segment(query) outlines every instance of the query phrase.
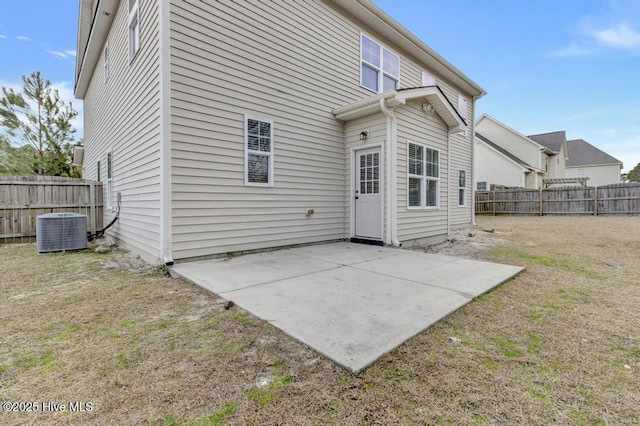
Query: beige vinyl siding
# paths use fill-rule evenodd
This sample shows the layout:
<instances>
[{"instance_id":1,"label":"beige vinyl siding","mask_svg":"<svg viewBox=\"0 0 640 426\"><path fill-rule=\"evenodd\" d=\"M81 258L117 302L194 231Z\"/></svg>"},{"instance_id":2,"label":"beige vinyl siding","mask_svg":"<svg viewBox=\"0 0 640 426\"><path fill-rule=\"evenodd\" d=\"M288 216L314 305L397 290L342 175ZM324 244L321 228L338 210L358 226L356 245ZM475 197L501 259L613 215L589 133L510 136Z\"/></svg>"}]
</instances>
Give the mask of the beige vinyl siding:
<instances>
[{"instance_id":1,"label":"beige vinyl siding","mask_svg":"<svg viewBox=\"0 0 640 426\"><path fill-rule=\"evenodd\" d=\"M344 176L345 184L344 189L345 193L348 198L347 207L345 213L348 225L347 231L353 231L354 227L353 221L355 212L351 209L351 197L355 196L354 190L356 185L355 178L356 169L355 164L354 150L365 149L377 147L380 149L381 159L380 167L381 173L380 180L383 208L383 225L382 238L387 243L386 239L387 229L387 166L387 149L386 145L387 131L387 117L382 113L378 113L369 116L347 122L345 126ZM365 130L370 133L366 140L360 140L360 133Z\"/></svg>"},{"instance_id":2,"label":"beige vinyl siding","mask_svg":"<svg viewBox=\"0 0 640 426\"><path fill-rule=\"evenodd\" d=\"M96 162L101 161L101 176L105 186L105 200L106 204L107 152L111 151L113 158L113 187L114 205L118 191L123 195L119 221L107 232L122 246L133 249L148 261L155 262L159 260L159 125L158 78L158 25L157 2L150 0L140 0L141 38L140 48L133 62L129 64L128 16L128 2L121 2L108 35L109 51L109 80L104 82L102 56L95 68L84 101L84 138L86 157L84 161L84 177L90 179L97 178ZM109 223L116 212L106 211L104 224Z\"/></svg>"},{"instance_id":3,"label":"beige vinyl siding","mask_svg":"<svg viewBox=\"0 0 640 426\"><path fill-rule=\"evenodd\" d=\"M359 29L320 2L268 3L253 1L241 2L187 2L173 1L171 7L172 196L172 223L174 259L205 256L238 251L347 238L347 205L345 191L344 140L343 124L335 120L331 110L371 95L359 83ZM244 114L273 122L274 166L274 187L244 186ZM311 217L304 214L307 208L316 211Z\"/></svg>"},{"instance_id":4,"label":"beige vinyl siding","mask_svg":"<svg viewBox=\"0 0 640 426\"><path fill-rule=\"evenodd\" d=\"M467 115L462 117L467 125L467 134L444 134L446 144L446 137L450 137L450 150L449 154L451 162L449 171L446 176L441 173L441 185L444 180L451 182L448 195L452 201L450 207L450 226L455 228L473 223L472 212L472 193L473 171L472 159L473 141L474 103L471 96L458 90L444 77L427 68L421 68L415 62L403 57L401 62L402 76L401 87L406 88L421 86L423 70L436 79L436 83L442 90L453 107L457 110L458 102L458 96L462 95L467 101ZM467 201L464 207L458 207L458 170L466 170L467 174L466 185L467 189L466 194ZM404 178L399 175L399 181ZM400 202L398 208L402 208Z\"/></svg>"},{"instance_id":5,"label":"beige vinyl siding","mask_svg":"<svg viewBox=\"0 0 640 426\"><path fill-rule=\"evenodd\" d=\"M398 125L397 145L398 149L398 192L397 196L398 212L398 237L401 242L413 240L436 238L447 235L447 210L449 203L449 195L447 191L448 179L449 156L447 152L447 128L443 121L434 113L422 112L420 101L412 101L396 110ZM439 208L407 208L407 155L408 143L416 143L439 151Z\"/></svg>"}]
</instances>

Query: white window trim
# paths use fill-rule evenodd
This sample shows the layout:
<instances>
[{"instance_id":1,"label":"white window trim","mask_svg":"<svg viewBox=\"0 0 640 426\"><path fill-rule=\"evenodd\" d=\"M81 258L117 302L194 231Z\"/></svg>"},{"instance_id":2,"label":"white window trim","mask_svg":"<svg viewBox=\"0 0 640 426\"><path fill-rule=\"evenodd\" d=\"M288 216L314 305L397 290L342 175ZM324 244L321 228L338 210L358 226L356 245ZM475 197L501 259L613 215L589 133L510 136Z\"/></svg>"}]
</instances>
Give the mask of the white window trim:
<instances>
[{"instance_id":1,"label":"white window trim","mask_svg":"<svg viewBox=\"0 0 640 426\"><path fill-rule=\"evenodd\" d=\"M113 155L112 151L108 151L107 154L107 182L106 180L107 186L107 208L111 210L115 209L114 208L113 197Z\"/></svg>"},{"instance_id":2,"label":"white window trim","mask_svg":"<svg viewBox=\"0 0 640 426\"><path fill-rule=\"evenodd\" d=\"M438 210L440 207L440 190L441 160L440 151L437 149L428 147L427 145L421 143L411 142L407 141L407 182L406 201L407 209L412 210ZM409 173L410 155L409 145L411 144L423 147L423 167L424 175L415 175ZM410 187L409 182L410 178L418 178L422 180L421 191L421 206L409 206L409 193ZM438 156L438 177L434 177L426 176L426 161L425 161L427 149L436 152ZM426 206L426 181L436 181L436 201L435 206Z\"/></svg>"},{"instance_id":3,"label":"white window trim","mask_svg":"<svg viewBox=\"0 0 640 426\"><path fill-rule=\"evenodd\" d=\"M467 170L465 169L459 169L458 172L458 207L466 207L467 205L466 201L467 195ZM465 182L464 186L460 186L460 175L463 171L465 175ZM460 204L460 192L463 191L463 202L464 203Z\"/></svg>"},{"instance_id":4,"label":"white window trim","mask_svg":"<svg viewBox=\"0 0 640 426\"><path fill-rule=\"evenodd\" d=\"M139 0L129 0L128 28L129 50L129 62L131 63L140 49L140 23L139 4ZM133 4L130 2L133 1Z\"/></svg>"},{"instance_id":5,"label":"white window trim","mask_svg":"<svg viewBox=\"0 0 640 426\"><path fill-rule=\"evenodd\" d=\"M396 81L396 90L399 88L401 75L401 60L400 56L390 49L386 48L384 45L374 38L362 32L360 34L360 56L359 60L360 86L375 93L384 93L383 84L385 75ZM363 37L365 37L378 45L380 49L379 53L380 63L379 68L363 59ZM362 65L365 64L378 72L378 91L375 90L364 85L363 80ZM386 51L398 58L398 75L396 76L384 71L384 52Z\"/></svg>"},{"instance_id":6,"label":"white window trim","mask_svg":"<svg viewBox=\"0 0 640 426\"><path fill-rule=\"evenodd\" d=\"M244 164L245 186L273 187L274 185L274 121L272 120L245 114L243 126L244 128ZM250 150L248 146L248 121L249 119L263 122L270 123L270 136L271 140L270 147L270 152ZM269 157L269 166L268 183L249 182L249 175L248 164L249 154L254 152L260 155L265 155Z\"/></svg>"},{"instance_id":7,"label":"white window trim","mask_svg":"<svg viewBox=\"0 0 640 426\"><path fill-rule=\"evenodd\" d=\"M103 55L103 66L104 82L106 83L109 79L109 45L110 44L106 43L104 48Z\"/></svg>"}]
</instances>

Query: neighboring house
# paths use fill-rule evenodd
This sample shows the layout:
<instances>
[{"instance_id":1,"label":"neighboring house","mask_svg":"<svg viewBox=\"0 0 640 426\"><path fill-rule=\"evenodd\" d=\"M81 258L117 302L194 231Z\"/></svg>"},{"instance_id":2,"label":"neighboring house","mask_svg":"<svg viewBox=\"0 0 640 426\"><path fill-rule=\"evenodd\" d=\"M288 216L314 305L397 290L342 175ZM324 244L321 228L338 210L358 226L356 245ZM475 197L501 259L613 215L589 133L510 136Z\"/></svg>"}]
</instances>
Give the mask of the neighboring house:
<instances>
[{"instance_id":1,"label":"neighboring house","mask_svg":"<svg viewBox=\"0 0 640 426\"><path fill-rule=\"evenodd\" d=\"M566 177L565 168L566 161L568 160L568 151L565 131L558 131L541 134L531 135L527 137L538 143L546 149L543 158L543 168L546 174L545 178L553 179Z\"/></svg>"},{"instance_id":2,"label":"neighboring house","mask_svg":"<svg viewBox=\"0 0 640 426\"><path fill-rule=\"evenodd\" d=\"M600 186L619 183L623 166L622 162L585 141L581 139L567 141L569 156L566 166L566 177L589 177L587 182L589 186Z\"/></svg>"},{"instance_id":3,"label":"neighboring house","mask_svg":"<svg viewBox=\"0 0 640 426\"><path fill-rule=\"evenodd\" d=\"M80 0L75 97L84 100L84 177L104 181L109 222L119 204L121 215L108 234L147 260L166 263L233 252L351 238L394 245L446 239L450 230L473 223L472 170L475 100L484 95L484 90L368 0L335 0L302 2L146 0Z\"/></svg>"},{"instance_id":4,"label":"neighboring house","mask_svg":"<svg viewBox=\"0 0 640 426\"><path fill-rule=\"evenodd\" d=\"M500 122L487 114L483 114L476 122L476 138L475 181L477 190L490 189L492 185L512 187L531 188L537 189L543 186L543 179L558 178L564 177L564 164L567 153L565 132L555 132L551 134L526 136Z\"/></svg>"},{"instance_id":5,"label":"neighboring house","mask_svg":"<svg viewBox=\"0 0 640 426\"><path fill-rule=\"evenodd\" d=\"M527 186L527 182L532 180L530 176L534 176L541 171L530 165L493 142L487 138L476 132L476 142L475 161L476 167L474 174L476 181L476 190L491 190L492 186L499 185L500 187L519 188L523 188ZM492 165L488 168L486 165Z\"/></svg>"}]
</instances>

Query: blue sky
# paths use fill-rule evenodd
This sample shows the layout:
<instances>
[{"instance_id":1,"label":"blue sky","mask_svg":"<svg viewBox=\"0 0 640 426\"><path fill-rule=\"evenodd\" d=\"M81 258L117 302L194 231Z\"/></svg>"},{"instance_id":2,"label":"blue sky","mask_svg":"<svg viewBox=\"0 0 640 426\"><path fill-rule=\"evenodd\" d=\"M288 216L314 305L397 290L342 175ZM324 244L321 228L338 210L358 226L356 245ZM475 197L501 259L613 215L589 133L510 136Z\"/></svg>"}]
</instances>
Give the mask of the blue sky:
<instances>
[{"instance_id":1,"label":"blue sky","mask_svg":"<svg viewBox=\"0 0 640 426\"><path fill-rule=\"evenodd\" d=\"M640 162L640 0L632 0L374 0L376 4L485 89L489 93L478 102L476 118L485 112L525 135L565 130L569 139L584 139L624 162L625 172ZM21 75L38 70L58 88L65 99L73 101L77 110L82 105L72 96L76 42L78 0L0 0L0 85L19 86ZM81 137L81 115L75 123Z\"/></svg>"}]
</instances>

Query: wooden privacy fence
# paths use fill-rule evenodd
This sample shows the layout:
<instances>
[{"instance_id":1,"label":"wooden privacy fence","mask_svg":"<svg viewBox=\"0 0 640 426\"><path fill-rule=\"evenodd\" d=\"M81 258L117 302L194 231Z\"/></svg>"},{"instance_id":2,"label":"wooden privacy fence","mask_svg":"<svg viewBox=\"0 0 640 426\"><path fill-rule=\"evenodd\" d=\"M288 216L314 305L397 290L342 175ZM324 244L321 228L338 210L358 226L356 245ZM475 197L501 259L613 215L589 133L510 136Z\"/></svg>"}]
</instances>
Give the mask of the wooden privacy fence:
<instances>
[{"instance_id":1,"label":"wooden privacy fence","mask_svg":"<svg viewBox=\"0 0 640 426\"><path fill-rule=\"evenodd\" d=\"M616 184L598 187L570 187L539 189L519 189L488 191L477 191L475 197L476 214L483 215L640 215L640 183L629 183L627 184Z\"/></svg>"},{"instance_id":2,"label":"wooden privacy fence","mask_svg":"<svg viewBox=\"0 0 640 426\"><path fill-rule=\"evenodd\" d=\"M69 212L85 214L87 218L87 230L93 233L103 228L103 190L101 182L86 181L79 179L43 176L31 176L29 177L0 177L0 243L11 243L34 242L36 234L36 219L38 215L49 213L62 213Z\"/></svg>"}]
</instances>

